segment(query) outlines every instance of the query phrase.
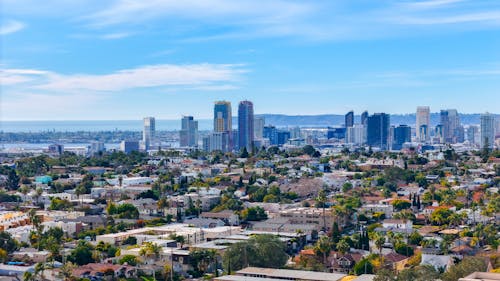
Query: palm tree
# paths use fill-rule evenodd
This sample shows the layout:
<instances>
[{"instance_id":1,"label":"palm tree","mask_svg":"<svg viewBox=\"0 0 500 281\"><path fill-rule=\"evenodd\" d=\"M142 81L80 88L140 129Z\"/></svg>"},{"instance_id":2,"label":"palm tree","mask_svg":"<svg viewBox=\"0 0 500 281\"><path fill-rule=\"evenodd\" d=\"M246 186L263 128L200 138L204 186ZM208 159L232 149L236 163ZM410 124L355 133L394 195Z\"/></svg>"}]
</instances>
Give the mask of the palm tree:
<instances>
[{"instance_id":1,"label":"palm tree","mask_svg":"<svg viewBox=\"0 0 500 281\"><path fill-rule=\"evenodd\" d=\"M326 267L327 264L327 259L328 255L331 250L332 246L332 244L328 236L322 236L316 243L314 247L314 249L315 251L323 256L323 262Z\"/></svg>"},{"instance_id":2,"label":"palm tree","mask_svg":"<svg viewBox=\"0 0 500 281\"><path fill-rule=\"evenodd\" d=\"M336 247L339 252L343 254L345 254L350 251L350 246L345 239L342 239L337 243Z\"/></svg>"},{"instance_id":3,"label":"palm tree","mask_svg":"<svg viewBox=\"0 0 500 281\"><path fill-rule=\"evenodd\" d=\"M380 234L376 232L375 231L372 235L372 240L373 240L375 245L379 251L380 256L382 256L382 249L385 242L385 237Z\"/></svg>"},{"instance_id":4,"label":"palm tree","mask_svg":"<svg viewBox=\"0 0 500 281\"><path fill-rule=\"evenodd\" d=\"M24 272L23 276L23 280L26 281L36 281L34 274L28 271Z\"/></svg>"},{"instance_id":5,"label":"palm tree","mask_svg":"<svg viewBox=\"0 0 500 281\"><path fill-rule=\"evenodd\" d=\"M323 211L323 223L324 221L323 231L327 232L326 231L326 224L325 205L327 200L326 195L326 193L324 189L320 190L316 199L316 201L320 204L321 204Z\"/></svg>"},{"instance_id":6,"label":"palm tree","mask_svg":"<svg viewBox=\"0 0 500 281\"><path fill-rule=\"evenodd\" d=\"M36 280L38 280L37 276L39 276L41 280L45 280L44 273L44 271L46 268L44 263L37 263L34 268L34 272L33 274Z\"/></svg>"},{"instance_id":7,"label":"palm tree","mask_svg":"<svg viewBox=\"0 0 500 281\"><path fill-rule=\"evenodd\" d=\"M66 262L60 269L59 276L61 278L65 281L68 281L72 279L73 277L72 271L76 268L74 264L70 262Z\"/></svg>"},{"instance_id":8,"label":"palm tree","mask_svg":"<svg viewBox=\"0 0 500 281\"><path fill-rule=\"evenodd\" d=\"M158 258L160 254L161 248L158 244L151 242L145 242L143 246L140 250L139 254L142 256L149 257L154 257L156 261Z\"/></svg>"}]
</instances>

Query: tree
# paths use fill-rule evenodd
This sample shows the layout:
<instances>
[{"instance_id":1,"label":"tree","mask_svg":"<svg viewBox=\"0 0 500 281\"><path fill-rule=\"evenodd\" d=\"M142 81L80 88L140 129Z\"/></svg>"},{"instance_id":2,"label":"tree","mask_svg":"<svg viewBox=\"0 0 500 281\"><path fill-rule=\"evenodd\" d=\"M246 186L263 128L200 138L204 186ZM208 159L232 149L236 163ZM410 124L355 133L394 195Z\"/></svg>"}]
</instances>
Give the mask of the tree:
<instances>
[{"instance_id":1,"label":"tree","mask_svg":"<svg viewBox=\"0 0 500 281\"><path fill-rule=\"evenodd\" d=\"M461 262L457 264L450 267L442 276L442 281L455 281L468 275L474 272L481 272L486 271L487 267L486 263L484 258L478 257L465 257Z\"/></svg>"},{"instance_id":2,"label":"tree","mask_svg":"<svg viewBox=\"0 0 500 281\"><path fill-rule=\"evenodd\" d=\"M243 147L242 152L241 150L240 158L248 158L249 156L249 154L246 147Z\"/></svg>"},{"instance_id":3,"label":"tree","mask_svg":"<svg viewBox=\"0 0 500 281\"><path fill-rule=\"evenodd\" d=\"M345 239L341 239L336 245L336 249L341 253L343 254L347 253L350 249L350 245L349 244Z\"/></svg>"},{"instance_id":4,"label":"tree","mask_svg":"<svg viewBox=\"0 0 500 281\"><path fill-rule=\"evenodd\" d=\"M332 249L333 245L329 238L326 236L322 236L316 243L314 247L315 252L323 257L323 262L326 267L327 264L327 258L329 254Z\"/></svg>"},{"instance_id":5,"label":"tree","mask_svg":"<svg viewBox=\"0 0 500 281\"><path fill-rule=\"evenodd\" d=\"M92 245L86 241L80 240L78 243L76 248L72 251L68 257L68 261L70 261L78 265L84 265L90 263L95 262L94 258L93 257L93 251L94 249Z\"/></svg>"},{"instance_id":6,"label":"tree","mask_svg":"<svg viewBox=\"0 0 500 281\"><path fill-rule=\"evenodd\" d=\"M12 237L10 233L3 231L1 231L0 234L0 249L2 249L6 251L9 254L17 250L19 246L18 245L17 241L13 238Z\"/></svg>"},{"instance_id":7,"label":"tree","mask_svg":"<svg viewBox=\"0 0 500 281\"><path fill-rule=\"evenodd\" d=\"M267 219L267 215L262 207L258 206L254 207L250 207L242 211L241 212L241 216L243 220L248 221L259 221Z\"/></svg>"},{"instance_id":8,"label":"tree","mask_svg":"<svg viewBox=\"0 0 500 281\"><path fill-rule=\"evenodd\" d=\"M334 222L332 226L332 231L331 236L333 244L334 243L338 243L340 241L341 237L341 233L339 229L338 223L336 222Z\"/></svg>"},{"instance_id":9,"label":"tree","mask_svg":"<svg viewBox=\"0 0 500 281\"><path fill-rule=\"evenodd\" d=\"M223 263L225 270L229 273L236 270L239 270L247 266L275 268L280 268L284 266L288 258L285 249L285 245L277 236L271 235L256 235L245 241L233 244L225 251L223 258Z\"/></svg>"},{"instance_id":10,"label":"tree","mask_svg":"<svg viewBox=\"0 0 500 281\"><path fill-rule=\"evenodd\" d=\"M194 270L194 277L199 277L203 275L205 273L209 272L209 268L212 263L216 260L216 256L217 254L215 250L193 250L195 251L191 251L189 257L190 257L189 261L192 266Z\"/></svg>"},{"instance_id":11,"label":"tree","mask_svg":"<svg viewBox=\"0 0 500 281\"><path fill-rule=\"evenodd\" d=\"M72 271L77 267L71 262L66 262L60 269L59 273L59 277L63 279L65 281L69 281L73 279L74 277Z\"/></svg>"},{"instance_id":12,"label":"tree","mask_svg":"<svg viewBox=\"0 0 500 281\"><path fill-rule=\"evenodd\" d=\"M453 213L454 212L447 208L438 208L431 214L430 219L431 223L435 225L441 225L448 224Z\"/></svg>"},{"instance_id":13,"label":"tree","mask_svg":"<svg viewBox=\"0 0 500 281\"><path fill-rule=\"evenodd\" d=\"M374 242L374 243L379 251L379 254L381 257L382 253L382 249L385 242L385 237L374 231L372 239Z\"/></svg>"},{"instance_id":14,"label":"tree","mask_svg":"<svg viewBox=\"0 0 500 281\"><path fill-rule=\"evenodd\" d=\"M16 169L10 168L7 179L6 185L9 190L17 190L19 186L19 183L20 179L15 170Z\"/></svg>"},{"instance_id":15,"label":"tree","mask_svg":"<svg viewBox=\"0 0 500 281\"><path fill-rule=\"evenodd\" d=\"M139 252L139 255L151 258L158 259L158 258L160 254L161 248L158 244L151 242L145 242L143 246L141 248Z\"/></svg>"},{"instance_id":16,"label":"tree","mask_svg":"<svg viewBox=\"0 0 500 281\"><path fill-rule=\"evenodd\" d=\"M132 266L136 266L138 263L137 257L133 255L124 255L119 261L120 264L124 264L127 263L127 264Z\"/></svg>"},{"instance_id":17,"label":"tree","mask_svg":"<svg viewBox=\"0 0 500 281\"><path fill-rule=\"evenodd\" d=\"M365 258L363 258L358 263L357 262L353 268L353 272L357 275L368 274L372 274L373 272L373 265L369 259Z\"/></svg>"},{"instance_id":18,"label":"tree","mask_svg":"<svg viewBox=\"0 0 500 281\"><path fill-rule=\"evenodd\" d=\"M409 202L410 201L397 199L393 201L392 204L396 210L401 211L399 210L404 210L409 208L413 205Z\"/></svg>"},{"instance_id":19,"label":"tree","mask_svg":"<svg viewBox=\"0 0 500 281\"><path fill-rule=\"evenodd\" d=\"M326 195L326 191L323 189L321 190L320 190L316 199L317 203L322 207L323 211L323 231L326 231L326 220L325 207L327 199Z\"/></svg>"}]
</instances>

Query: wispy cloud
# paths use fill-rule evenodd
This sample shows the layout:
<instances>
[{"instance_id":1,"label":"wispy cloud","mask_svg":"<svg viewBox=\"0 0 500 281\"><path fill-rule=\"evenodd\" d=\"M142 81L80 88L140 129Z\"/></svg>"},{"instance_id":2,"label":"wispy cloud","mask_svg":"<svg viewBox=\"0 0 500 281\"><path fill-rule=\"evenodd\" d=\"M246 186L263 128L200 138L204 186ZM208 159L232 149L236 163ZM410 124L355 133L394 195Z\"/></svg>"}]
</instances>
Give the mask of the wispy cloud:
<instances>
[{"instance_id":1,"label":"wispy cloud","mask_svg":"<svg viewBox=\"0 0 500 281\"><path fill-rule=\"evenodd\" d=\"M295 38L313 41L354 40L406 36L423 32L445 32L500 27L500 1L462 0L407 0L403 1L381 0L377 1L345 0L331 1L327 0L311 1L277 0L201 0L158 0L138 1L124 0L102 1L73 1L51 0L39 11L30 7L39 6L37 0L5 0L7 15L34 15L50 17L59 17L77 28L77 32L84 34L98 30L101 39L118 39L127 37L133 34L151 32L156 36L160 34L176 41L193 42L212 40L241 40L257 38ZM62 9L71 11L71 17L67 18L66 13L53 13ZM450 29L450 24L458 28Z\"/></svg>"},{"instance_id":2,"label":"wispy cloud","mask_svg":"<svg viewBox=\"0 0 500 281\"><path fill-rule=\"evenodd\" d=\"M102 35L101 38L104 39L111 40L120 39L132 36L134 34L130 32L117 32L115 33L111 33Z\"/></svg>"},{"instance_id":3,"label":"wispy cloud","mask_svg":"<svg viewBox=\"0 0 500 281\"><path fill-rule=\"evenodd\" d=\"M193 87L218 87L222 86L227 88L227 83L234 83L241 79L241 75L247 71L242 65L234 64L212 64L205 63L201 64L195 64L177 65L171 64L151 65L117 71L112 73L101 75L79 74L63 74L54 72L26 69L5 69L0 72L0 80L6 85L23 84L24 87L28 86L34 89L46 90L62 92L69 91L107 91L111 92L127 90L139 88L180 86Z\"/></svg>"},{"instance_id":4,"label":"wispy cloud","mask_svg":"<svg viewBox=\"0 0 500 281\"><path fill-rule=\"evenodd\" d=\"M9 20L4 22L0 25L0 35L6 35L17 32L25 28L26 25L24 23L17 21L13 20Z\"/></svg>"}]
</instances>

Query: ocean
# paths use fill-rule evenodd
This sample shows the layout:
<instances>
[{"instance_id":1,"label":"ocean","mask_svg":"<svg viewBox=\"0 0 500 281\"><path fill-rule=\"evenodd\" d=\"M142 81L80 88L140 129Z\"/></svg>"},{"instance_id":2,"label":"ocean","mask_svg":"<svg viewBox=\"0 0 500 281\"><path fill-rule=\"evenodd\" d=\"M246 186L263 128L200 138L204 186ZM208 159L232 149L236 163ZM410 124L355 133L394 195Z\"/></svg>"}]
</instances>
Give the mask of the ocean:
<instances>
[{"instance_id":1,"label":"ocean","mask_svg":"<svg viewBox=\"0 0 500 281\"><path fill-rule=\"evenodd\" d=\"M143 126L142 120L83 120L79 121L0 121L0 132L45 132L49 131L66 132L88 131L92 132L105 131L142 131ZM161 131L176 131L180 130L181 124L181 120L160 120L156 119L156 130ZM210 130L213 126L213 121L205 119L206 120L198 120L199 130Z\"/></svg>"}]
</instances>

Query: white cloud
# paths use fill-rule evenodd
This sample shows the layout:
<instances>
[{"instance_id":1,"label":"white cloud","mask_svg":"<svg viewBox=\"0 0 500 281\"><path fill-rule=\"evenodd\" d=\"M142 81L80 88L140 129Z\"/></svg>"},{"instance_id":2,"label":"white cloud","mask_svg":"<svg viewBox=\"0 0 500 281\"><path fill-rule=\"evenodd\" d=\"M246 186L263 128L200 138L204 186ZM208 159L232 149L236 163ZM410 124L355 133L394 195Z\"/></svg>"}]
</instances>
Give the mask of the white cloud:
<instances>
[{"instance_id":1,"label":"white cloud","mask_svg":"<svg viewBox=\"0 0 500 281\"><path fill-rule=\"evenodd\" d=\"M80 74L64 74L53 72L30 69L5 69L0 72L0 79L4 85L18 85L38 89L62 92L69 91L108 91L113 92L138 88L183 86L187 87L228 88L235 85L227 84L236 82L240 80L242 74L247 71L242 65L234 64L212 64L204 63L202 64L195 64L177 65L171 64L151 65L117 71L112 73L102 75Z\"/></svg>"},{"instance_id":2,"label":"white cloud","mask_svg":"<svg viewBox=\"0 0 500 281\"><path fill-rule=\"evenodd\" d=\"M1 24L0 29L0 35L6 35L17 32L25 28L25 24L21 22L12 20L10 20Z\"/></svg>"},{"instance_id":3,"label":"white cloud","mask_svg":"<svg viewBox=\"0 0 500 281\"><path fill-rule=\"evenodd\" d=\"M0 69L0 84L5 85L3 86L25 83L39 78L43 76L48 74L48 72L39 70L31 69Z\"/></svg>"},{"instance_id":4,"label":"white cloud","mask_svg":"<svg viewBox=\"0 0 500 281\"><path fill-rule=\"evenodd\" d=\"M102 39L114 40L115 39L120 39L132 36L133 34L134 33L126 32L119 32L115 33L111 33L107 34L101 36Z\"/></svg>"},{"instance_id":5,"label":"white cloud","mask_svg":"<svg viewBox=\"0 0 500 281\"><path fill-rule=\"evenodd\" d=\"M99 29L97 38L106 39L118 39L127 37L133 34L150 32L156 36L161 35L177 41L193 42L211 40L233 40L280 37L304 39L312 41L353 40L405 36L413 34L431 33L481 29L500 26L500 1L462 0L407 0L403 1L381 0L377 1L355 0L330 0L307 1L285 0L155 0L142 1L134 0L115 0L111 1L85 0L64 1L60 0L47 0L42 7L35 9L40 4L35 0L5 0L6 14L10 16L33 16L59 18L66 24L76 25L76 34L87 34L90 30L94 36ZM453 29L449 25L459 27Z\"/></svg>"}]
</instances>

